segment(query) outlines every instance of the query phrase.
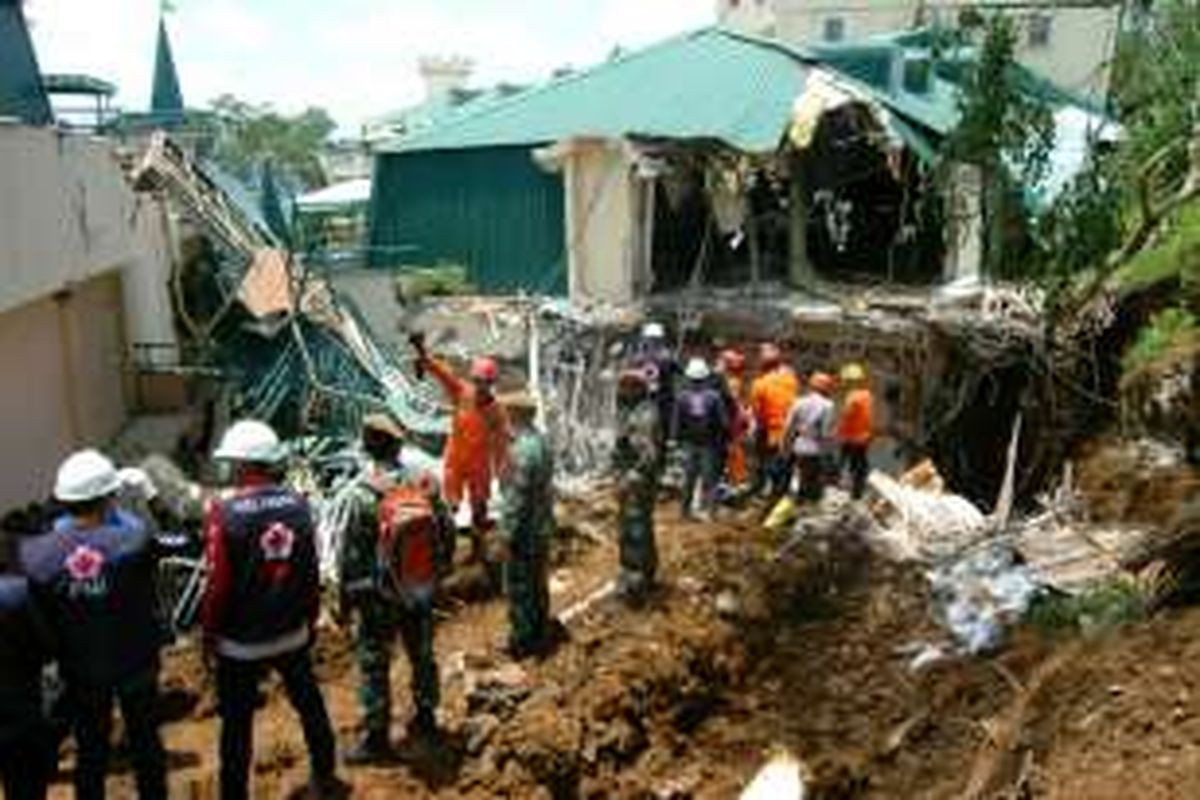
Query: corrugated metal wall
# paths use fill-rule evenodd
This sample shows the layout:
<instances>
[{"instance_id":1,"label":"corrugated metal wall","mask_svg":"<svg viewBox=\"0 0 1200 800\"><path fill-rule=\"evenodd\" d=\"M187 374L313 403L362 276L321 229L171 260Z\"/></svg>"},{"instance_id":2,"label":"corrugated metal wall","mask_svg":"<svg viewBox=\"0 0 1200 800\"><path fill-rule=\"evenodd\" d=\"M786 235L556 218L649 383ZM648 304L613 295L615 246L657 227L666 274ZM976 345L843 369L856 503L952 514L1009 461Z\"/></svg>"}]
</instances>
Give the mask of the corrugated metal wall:
<instances>
[{"instance_id":1,"label":"corrugated metal wall","mask_svg":"<svg viewBox=\"0 0 1200 800\"><path fill-rule=\"evenodd\" d=\"M512 293L519 290L544 294L566 294L567 276L564 222L564 194L561 176L546 173L533 162L530 146L463 150L383 154L376 159L370 215L369 265L380 268L397 268L405 265L430 266L448 262L465 266L476 289L491 293Z\"/></svg>"}]
</instances>

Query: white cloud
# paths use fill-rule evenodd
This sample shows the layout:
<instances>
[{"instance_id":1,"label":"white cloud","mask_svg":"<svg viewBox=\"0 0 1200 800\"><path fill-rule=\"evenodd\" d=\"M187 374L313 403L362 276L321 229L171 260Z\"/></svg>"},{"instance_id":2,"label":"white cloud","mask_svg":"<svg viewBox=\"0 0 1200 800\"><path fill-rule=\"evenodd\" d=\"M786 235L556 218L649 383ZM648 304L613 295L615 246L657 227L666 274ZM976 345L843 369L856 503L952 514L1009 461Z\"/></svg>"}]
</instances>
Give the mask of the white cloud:
<instances>
[{"instance_id":1,"label":"white cloud","mask_svg":"<svg viewBox=\"0 0 1200 800\"><path fill-rule=\"evenodd\" d=\"M365 119L421 100L422 86L415 69L418 56L429 53L469 55L477 64L476 80L481 83L535 81L562 65L584 66L604 58L614 45L633 47L706 24L712 20L712 0L472 0L226 0L177 0L178 12L167 20L185 97L189 104L202 106L226 91L255 102L269 102L289 111L316 104L328 108L347 131ZM114 81L120 88L118 102L127 109L145 108L152 75L158 0L30 0L28 9L41 65L47 72L86 72Z\"/></svg>"}]
</instances>

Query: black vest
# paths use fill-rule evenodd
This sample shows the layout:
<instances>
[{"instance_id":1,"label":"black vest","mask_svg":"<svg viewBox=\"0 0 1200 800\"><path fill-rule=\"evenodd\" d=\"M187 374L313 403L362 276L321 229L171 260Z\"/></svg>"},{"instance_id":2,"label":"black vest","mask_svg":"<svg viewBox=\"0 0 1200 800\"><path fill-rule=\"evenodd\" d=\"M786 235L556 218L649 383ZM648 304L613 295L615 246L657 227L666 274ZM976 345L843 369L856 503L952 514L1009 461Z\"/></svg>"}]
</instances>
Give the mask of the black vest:
<instances>
[{"instance_id":1,"label":"black vest","mask_svg":"<svg viewBox=\"0 0 1200 800\"><path fill-rule=\"evenodd\" d=\"M143 522L124 512L113 512L102 527L84 531L76 530L67 519L60 520L54 531L22 543L21 564L60 639L60 663L67 680L106 687L156 665L158 651L164 640L164 630L158 618L155 585L155 563L151 539Z\"/></svg>"},{"instance_id":2,"label":"black vest","mask_svg":"<svg viewBox=\"0 0 1200 800\"><path fill-rule=\"evenodd\" d=\"M44 623L37 616L26 579L13 575L0 575L0 745L7 744L24 735L42 719L41 671L43 664L51 658L49 632Z\"/></svg>"},{"instance_id":3,"label":"black vest","mask_svg":"<svg viewBox=\"0 0 1200 800\"><path fill-rule=\"evenodd\" d=\"M221 503L222 530L230 576L229 593L217 633L223 637L242 644L262 644L287 634L308 623L319 602L318 564L312 519L308 504L300 495L278 486L248 490Z\"/></svg>"}]
</instances>

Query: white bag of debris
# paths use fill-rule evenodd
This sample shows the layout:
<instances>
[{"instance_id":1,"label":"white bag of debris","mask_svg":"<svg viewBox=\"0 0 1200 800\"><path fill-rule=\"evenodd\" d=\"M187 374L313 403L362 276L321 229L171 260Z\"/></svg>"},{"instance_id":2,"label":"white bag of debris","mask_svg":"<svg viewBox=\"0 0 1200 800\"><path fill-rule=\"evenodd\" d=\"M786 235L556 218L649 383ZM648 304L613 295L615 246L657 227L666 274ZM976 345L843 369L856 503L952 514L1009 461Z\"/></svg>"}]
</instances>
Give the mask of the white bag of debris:
<instances>
[{"instance_id":1,"label":"white bag of debris","mask_svg":"<svg viewBox=\"0 0 1200 800\"><path fill-rule=\"evenodd\" d=\"M1018 560L1013 537L995 537L985 515L966 498L941 491L942 482L930 465L923 465L899 481L877 471L870 476L869 485L884 502L875 509L878 526L874 532L876 543L885 555L896 560L921 562L930 566L925 575L930 582L937 614L961 648L975 655L999 648L1007 626L1022 617L1040 588L1031 571Z\"/></svg>"},{"instance_id":2,"label":"white bag of debris","mask_svg":"<svg viewBox=\"0 0 1200 800\"><path fill-rule=\"evenodd\" d=\"M1029 569L1018 562L1012 542L1006 539L994 539L932 568L927 574L940 617L960 646L974 655L994 651L1003 643L1005 629L1023 616L1041 588Z\"/></svg>"},{"instance_id":3,"label":"white bag of debris","mask_svg":"<svg viewBox=\"0 0 1200 800\"><path fill-rule=\"evenodd\" d=\"M751 782L740 795L740 800L804 800L807 795L805 784L805 767L791 752L781 750L772 756L768 762L762 767Z\"/></svg>"},{"instance_id":4,"label":"white bag of debris","mask_svg":"<svg viewBox=\"0 0 1200 800\"><path fill-rule=\"evenodd\" d=\"M920 560L929 561L948 557L981 538L986 526L986 518L978 508L961 496L925 490L906 485L881 472L873 472L869 479L869 485L885 502L890 513L884 514L881 542L897 560Z\"/></svg>"}]
</instances>

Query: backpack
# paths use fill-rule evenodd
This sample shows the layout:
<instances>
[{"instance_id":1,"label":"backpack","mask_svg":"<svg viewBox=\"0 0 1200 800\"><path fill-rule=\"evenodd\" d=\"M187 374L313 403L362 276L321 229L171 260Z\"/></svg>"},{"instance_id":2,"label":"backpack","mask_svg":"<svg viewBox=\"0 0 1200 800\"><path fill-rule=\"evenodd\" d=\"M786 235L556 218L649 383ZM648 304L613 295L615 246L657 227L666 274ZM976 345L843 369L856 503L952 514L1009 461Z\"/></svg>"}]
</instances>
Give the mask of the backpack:
<instances>
[{"instance_id":1,"label":"backpack","mask_svg":"<svg viewBox=\"0 0 1200 800\"><path fill-rule=\"evenodd\" d=\"M712 392L706 389L691 389L683 392L679 397L680 413L679 425L681 434L691 436L706 436L712 434L711 430L714 407L719 401Z\"/></svg>"},{"instance_id":2,"label":"backpack","mask_svg":"<svg viewBox=\"0 0 1200 800\"><path fill-rule=\"evenodd\" d=\"M425 486L401 483L388 490L381 498L378 509L379 530L377 540L377 558L380 589L386 595L397 597L412 589L430 587L435 583L438 573L438 520L429 489Z\"/></svg>"}]
</instances>

